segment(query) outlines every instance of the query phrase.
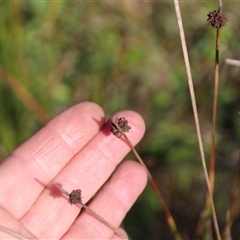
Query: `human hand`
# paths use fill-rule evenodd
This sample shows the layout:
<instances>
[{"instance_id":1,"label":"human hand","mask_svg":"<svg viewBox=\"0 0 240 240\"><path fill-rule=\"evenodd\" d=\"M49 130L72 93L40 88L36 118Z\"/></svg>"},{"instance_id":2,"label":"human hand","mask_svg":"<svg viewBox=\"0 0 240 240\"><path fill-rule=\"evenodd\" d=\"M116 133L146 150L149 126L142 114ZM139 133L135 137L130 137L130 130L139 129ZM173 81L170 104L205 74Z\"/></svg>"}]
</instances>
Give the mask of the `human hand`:
<instances>
[{"instance_id":1,"label":"human hand","mask_svg":"<svg viewBox=\"0 0 240 240\"><path fill-rule=\"evenodd\" d=\"M125 161L117 166L130 149L123 139L119 139L110 133L109 122L105 124L103 111L97 104L85 102L72 107L53 118L47 125L19 147L0 164L0 225L29 238L48 239L120 239L116 234L88 212L82 210L79 216L80 205L70 205L63 194L57 189L56 184L61 185L66 191L70 192L74 189L82 189L82 201L85 203L92 199L88 206L113 225L118 228L124 217L146 185L147 176L142 166L134 161ZM134 145L143 137L145 127L143 120L137 113L130 111L122 111L112 116L113 121L117 117L125 117L132 128L128 135ZM11 237L6 233L0 231L0 238L5 239ZM110 179L108 179L116 167L118 167Z\"/></svg>"}]
</instances>

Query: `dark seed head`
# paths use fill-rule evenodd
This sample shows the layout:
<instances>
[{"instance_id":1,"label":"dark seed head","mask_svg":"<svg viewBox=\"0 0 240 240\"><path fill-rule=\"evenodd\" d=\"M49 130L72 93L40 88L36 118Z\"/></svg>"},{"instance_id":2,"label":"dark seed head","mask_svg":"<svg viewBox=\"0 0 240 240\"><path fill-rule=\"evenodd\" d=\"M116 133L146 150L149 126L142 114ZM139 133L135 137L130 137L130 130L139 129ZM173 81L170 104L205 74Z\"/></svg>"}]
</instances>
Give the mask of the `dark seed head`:
<instances>
[{"instance_id":1,"label":"dark seed head","mask_svg":"<svg viewBox=\"0 0 240 240\"><path fill-rule=\"evenodd\" d=\"M113 135L117 136L119 139L122 135L122 134L118 129L116 125L116 124L120 127L123 132L130 132L128 131L132 128L128 125L128 121L123 117L119 118L116 118L116 120L110 124L111 130L109 131L111 131Z\"/></svg>"},{"instance_id":2,"label":"dark seed head","mask_svg":"<svg viewBox=\"0 0 240 240\"><path fill-rule=\"evenodd\" d=\"M210 14L207 14L208 18L207 20L210 26L211 24L212 28L218 28L216 29L220 28L220 29L224 26L226 26L226 23L229 21L226 16L219 12L220 11L215 10L208 13Z\"/></svg>"},{"instance_id":3,"label":"dark seed head","mask_svg":"<svg viewBox=\"0 0 240 240\"><path fill-rule=\"evenodd\" d=\"M69 202L71 204L82 203L81 192L81 190L79 189L75 190L73 190L69 195L68 203Z\"/></svg>"}]
</instances>

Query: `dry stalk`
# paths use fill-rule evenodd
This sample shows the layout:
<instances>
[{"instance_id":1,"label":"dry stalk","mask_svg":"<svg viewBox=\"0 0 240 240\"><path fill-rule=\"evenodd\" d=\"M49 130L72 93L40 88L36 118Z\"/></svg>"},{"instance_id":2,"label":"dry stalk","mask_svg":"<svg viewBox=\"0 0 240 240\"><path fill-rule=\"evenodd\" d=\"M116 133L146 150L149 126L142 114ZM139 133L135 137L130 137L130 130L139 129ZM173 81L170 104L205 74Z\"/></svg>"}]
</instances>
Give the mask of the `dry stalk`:
<instances>
[{"instance_id":1,"label":"dry stalk","mask_svg":"<svg viewBox=\"0 0 240 240\"><path fill-rule=\"evenodd\" d=\"M208 175L205 158L202 140L199 121L197 108L195 95L192 77L190 64L188 54L185 37L184 31L181 14L180 8L178 0L174 0L174 2L176 14L179 30L181 42L183 53L185 64L187 75L190 93L191 100L193 109L195 123L197 134L198 141L200 152L203 169L206 182L207 186L208 193L211 205L211 207L213 215L213 221L216 234L218 240L221 240L221 237L218 225L216 213L213 198L211 192L211 187Z\"/></svg>"},{"instance_id":2,"label":"dry stalk","mask_svg":"<svg viewBox=\"0 0 240 240\"><path fill-rule=\"evenodd\" d=\"M140 156L129 139L125 133L125 132L129 132L128 131L131 127L127 125L129 123L124 119L126 118L122 118L118 119L118 117L110 126L112 127L111 132L118 137L119 137L123 136L127 143L130 147L139 162L144 168L147 173L150 182L158 198L160 203L162 206L167 219L168 224L173 234L175 239L179 240L182 239L177 229L177 227L168 207L157 185L148 169ZM121 124L123 126L118 126Z\"/></svg>"},{"instance_id":3,"label":"dry stalk","mask_svg":"<svg viewBox=\"0 0 240 240\"><path fill-rule=\"evenodd\" d=\"M225 58L225 63L230 65L240 67L240 61L239 60L231 59L227 58L226 60Z\"/></svg>"},{"instance_id":4,"label":"dry stalk","mask_svg":"<svg viewBox=\"0 0 240 240\"><path fill-rule=\"evenodd\" d=\"M16 232L5 227L0 225L0 230L18 239L25 240L31 239L29 238L28 238Z\"/></svg>"},{"instance_id":5,"label":"dry stalk","mask_svg":"<svg viewBox=\"0 0 240 240\"><path fill-rule=\"evenodd\" d=\"M75 202L73 203L77 203L81 205L84 209L95 217L101 222L111 229L113 231L120 237L125 240L127 240L127 238L116 228L107 221L97 213L86 205L80 200L80 201ZM60 186L61 185L56 184L56 187L64 194L69 197L70 197L70 193L69 193Z\"/></svg>"}]
</instances>

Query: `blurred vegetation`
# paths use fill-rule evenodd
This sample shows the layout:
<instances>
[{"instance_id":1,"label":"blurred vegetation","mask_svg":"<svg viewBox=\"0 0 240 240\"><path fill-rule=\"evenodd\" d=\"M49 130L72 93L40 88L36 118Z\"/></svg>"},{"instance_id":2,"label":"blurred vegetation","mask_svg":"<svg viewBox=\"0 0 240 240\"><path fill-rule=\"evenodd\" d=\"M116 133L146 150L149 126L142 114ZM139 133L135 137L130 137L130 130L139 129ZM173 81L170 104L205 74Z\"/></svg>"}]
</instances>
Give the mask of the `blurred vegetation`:
<instances>
[{"instance_id":1,"label":"blurred vegetation","mask_svg":"<svg viewBox=\"0 0 240 240\"><path fill-rule=\"evenodd\" d=\"M205 188L186 76L173 2L108 1L104 2L70 1L10 1L1 3L0 18L0 159L4 159L11 151L37 131L50 118L73 104L86 100L97 102L104 108L107 117L121 109L131 109L140 113L145 120L147 128L145 136L137 148L148 166L162 191L184 239L194 239L197 222L204 204ZM239 40L240 36L239 3L225 1L223 5L223 12L230 20L221 32L220 59L220 85L217 124L217 149L215 201L221 229L224 227L234 176L238 165L240 124L237 115L239 109L240 69L224 63L225 58L240 59ZM215 30L208 26L206 21L208 12L217 8L217 2L209 1L189 1L181 3L181 7L199 110L200 120L207 158L209 154L211 130L211 116L214 60L215 56ZM123 224L132 239L171 239L166 220L151 188L147 188L127 216ZM239 221L233 225L232 236L239 236Z\"/></svg>"}]
</instances>

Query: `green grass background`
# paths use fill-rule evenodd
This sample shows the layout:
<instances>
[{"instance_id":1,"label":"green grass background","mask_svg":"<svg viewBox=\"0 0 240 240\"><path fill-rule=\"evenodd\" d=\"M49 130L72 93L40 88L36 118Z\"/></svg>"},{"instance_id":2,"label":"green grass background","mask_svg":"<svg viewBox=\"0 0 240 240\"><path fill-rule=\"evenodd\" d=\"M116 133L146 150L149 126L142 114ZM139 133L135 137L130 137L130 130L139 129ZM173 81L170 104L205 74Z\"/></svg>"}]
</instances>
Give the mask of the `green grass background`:
<instances>
[{"instance_id":1,"label":"green grass background","mask_svg":"<svg viewBox=\"0 0 240 240\"><path fill-rule=\"evenodd\" d=\"M173 2L169 1L36 1L1 1L0 14L0 159L2 160L15 148L41 128L48 119L74 104L85 100L97 102L105 110L107 118L120 109L131 109L141 114L146 123L147 129L143 140L138 144L137 148L157 182L175 218L181 234L187 239L194 239L197 221L204 205L205 187L186 76ZM217 120L216 177L216 189L214 197L221 229L223 229L231 191L239 157L239 144L240 124L237 114L239 109L240 69L224 63L225 58L240 59L240 49L239 45L240 31L239 11L240 3L231 1L223 1L223 12L230 20L221 32L220 69L220 84ZM181 1L181 8L196 94L201 126L207 159L209 154L211 135L211 119L213 76L215 53L215 32L206 22L208 12L217 8L217 2L209 1ZM123 225L132 239L172 239L163 213L152 190L149 186L144 192L126 218ZM233 225L233 235L239 234L239 221Z\"/></svg>"}]
</instances>

